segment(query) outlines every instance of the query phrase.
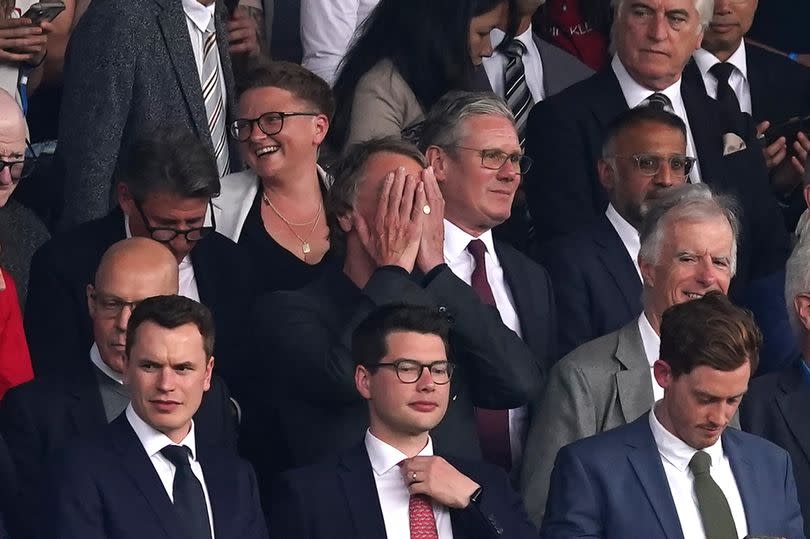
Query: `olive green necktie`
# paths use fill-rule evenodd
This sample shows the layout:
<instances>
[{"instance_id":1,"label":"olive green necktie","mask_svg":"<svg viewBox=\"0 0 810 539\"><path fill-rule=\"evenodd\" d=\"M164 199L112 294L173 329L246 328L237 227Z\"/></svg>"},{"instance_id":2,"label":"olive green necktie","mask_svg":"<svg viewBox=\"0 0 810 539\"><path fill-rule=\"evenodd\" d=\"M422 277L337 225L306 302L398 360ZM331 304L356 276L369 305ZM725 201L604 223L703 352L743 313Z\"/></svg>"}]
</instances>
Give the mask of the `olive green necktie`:
<instances>
[{"instance_id":1,"label":"olive green necktie","mask_svg":"<svg viewBox=\"0 0 810 539\"><path fill-rule=\"evenodd\" d=\"M694 489L700 513L707 539L738 539L736 528L728 502L722 490L712 478L710 474L711 456L703 451L698 451L692 458L689 464L694 476Z\"/></svg>"}]
</instances>

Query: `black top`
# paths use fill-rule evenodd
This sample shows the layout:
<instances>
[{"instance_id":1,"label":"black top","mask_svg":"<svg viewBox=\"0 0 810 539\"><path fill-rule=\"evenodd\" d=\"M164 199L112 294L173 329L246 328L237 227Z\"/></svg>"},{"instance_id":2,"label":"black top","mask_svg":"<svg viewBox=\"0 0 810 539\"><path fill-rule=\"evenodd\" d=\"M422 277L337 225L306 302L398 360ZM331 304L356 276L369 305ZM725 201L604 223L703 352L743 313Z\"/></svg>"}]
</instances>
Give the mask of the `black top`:
<instances>
[{"instance_id":1,"label":"black top","mask_svg":"<svg viewBox=\"0 0 810 539\"><path fill-rule=\"evenodd\" d=\"M305 286L317 279L332 259L331 251L327 251L322 260L315 264L308 264L283 247L267 232L261 217L262 192L259 190L242 228L238 243L252 262L256 276L259 277L259 287L256 293L269 292L280 290L296 290Z\"/></svg>"}]
</instances>

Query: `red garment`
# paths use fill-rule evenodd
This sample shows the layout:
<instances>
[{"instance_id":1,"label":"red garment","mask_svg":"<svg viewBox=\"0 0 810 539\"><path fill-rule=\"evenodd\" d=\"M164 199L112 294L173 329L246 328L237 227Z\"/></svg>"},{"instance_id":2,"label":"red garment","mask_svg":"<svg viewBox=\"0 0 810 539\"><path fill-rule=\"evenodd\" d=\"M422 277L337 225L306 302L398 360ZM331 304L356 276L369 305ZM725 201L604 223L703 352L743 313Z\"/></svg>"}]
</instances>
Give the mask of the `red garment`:
<instances>
[{"instance_id":1,"label":"red garment","mask_svg":"<svg viewBox=\"0 0 810 539\"><path fill-rule=\"evenodd\" d=\"M11 275L5 270L0 268L5 284L5 290L0 291L0 400L8 389L33 379L33 372L29 352L23 327L22 317L16 287Z\"/></svg>"},{"instance_id":2,"label":"red garment","mask_svg":"<svg viewBox=\"0 0 810 539\"><path fill-rule=\"evenodd\" d=\"M608 36L601 31L592 27L585 20L581 11L579 0L548 0L542 12L542 22L541 27L545 38L557 46L575 56L588 66L597 71L606 66L608 62Z\"/></svg>"}]
</instances>

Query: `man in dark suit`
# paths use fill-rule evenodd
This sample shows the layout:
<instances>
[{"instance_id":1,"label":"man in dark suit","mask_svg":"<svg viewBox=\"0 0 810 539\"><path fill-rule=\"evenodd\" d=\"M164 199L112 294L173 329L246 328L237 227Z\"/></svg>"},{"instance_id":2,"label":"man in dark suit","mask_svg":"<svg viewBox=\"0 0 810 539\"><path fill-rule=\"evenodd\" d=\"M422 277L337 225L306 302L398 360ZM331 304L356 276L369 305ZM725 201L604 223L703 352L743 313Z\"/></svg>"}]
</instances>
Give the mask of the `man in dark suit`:
<instances>
[{"instance_id":1,"label":"man in dark suit","mask_svg":"<svg viewBox=\"0 0 810 539\"><path fill-rule=\"evenodd\" d=\"M11 449L20 479L16 510L7 520L14 528L14 537L37 537L36 528L41 523L37 516L43 494L43 473L50 458L74 438L96 433L123 412L129 402L129 393L123 383L125 335L132 307L149 296L178 293L178 273L176 260L165 246L146 238L132 238L115 243L102 257L93 285L87 285L87 303L92 321L94 341L88 352L76 357L61 357L72 365L68 376L44 376L17 387L5 396L0 407L0 427ZM211 386L195 416L198 431L209 443L236 450L235 420L227 390L220 378L213 376Z\"/></svg>"},{"instance_id":2,"label":"man in dark suit","mask_svg":"<svg viewBox=\"0 0 810 539\"><path fill-rule=\"evenodd\" d=\"M120 153L125 152L134 140L161 126L173 125L193 131L216 159L220 175L239 168L238 153L230 145L226 133L227 120L235 117L234 81L230 52L259 52L255 32L244 32L244 18L229 23L233 34L228 33L226 3L212 0L106 0L92 2L73 31L66 56L64 90L61 110L58 155L63 163L65 175L64 225L71 226L105 215L110 207L112 181Z\"/></svg>"},{"instance_id":3,"label":"man in dark suit","mask_svg":"<svg viewBox=\"0 0 810 539\"><path fill-rule=\"evenodd\" d=\"M566 322L559 325L558 354L563 356L580 345L616 330L638 316L641 311L642 280L637 260L640 248L639 230L642 222L642 206L664 195L667 189L684 183L693 163L693 159L686 156L686 133L684 123L675 114L653 107L638 107L624 112L608 127L601 157L597 165L600 182L609 195L610 202L607 209L592 225L554 241L541 254L541 258L551 277L555 293L558 319Z\"/></svg>"},{"instance_id":4,"label":"man in dark suit","mask_svg":"<svg viewBox=\"0 0 810 539\"><path fill-rule=\"evenodd\" d=\"M807 413L810 408L810 367L807 362L810 356L810 275L810 242L806 238L797 244L786 266L786 287L785 294L803 358L783 371L760 377L753 381L740 407L740 419L743 430L763 437L780 446L790 454L798 490L798 497L804 518L806 535L810 535L810 429L808 425Z\"/></svg>"},{"instance_id":5,"label":"man in dark suit","mask_svg":"<svg viewBox=\"0 0 810 539\"><path fill-rule=\"evenodd\" d=\"M352 355L357 364L354 376L357 391L368 403L370 423L363 442L321 463L285 473L274 495L271 516L275 537L294 539L345 537L368 539L403 537L465 538L506 537L517 539L535 538L538 532L529 521L518 495L513 491L503 470L493 465L448 456L435 450L429 432L438 425L447 409L455 365L449 360L449 322L433 308L391 305L372 312L355 330L352 339Z\"/></svg>"},{"instance_id":6,"label":"man in dark suit","mask_svg":"<svg viewBox=\"0 0 810 539\"><path fill-rule=\"evenodd\" d=\"M705 32L701 48L694 53L694 61L688 65L685 75L694 77L710 96L736 116L740 111L750 114L758 124L757 133L764 133L771 125L776 131L787 119L810 115L810 69L781 55L745 41L744 37L751 27L758 5L758 0L733 1L729 0L715 0L713 17ZM800 182L810 145L810 139L802 131L787 133L783 136L767 136L768 146L764 148L764 155L771 174L771 183L780 200L788 229L793 230L800 215L806 207L800 190L795 188Z\"/></svg>"},{"instance_id":7,"label":"man in dark suit","mask_svg":"<svg viewBox=\"0 0 810 539\"><path fill-rule=\"evenodd\" d=\"M346 253L343 266L326 270L321 278L299 291L277 292L258 300L255 326L259 344L273 343L272 352L257 352L256 379L276 381L273 393L259 387L254 393L265 400L257 405L260 414L279 409L281 438L287 441L293 464L310 464L334 450L350 448L368 425L367 407L354 388L349 336L361 319L376 306L397 303L434 306L454 319L451 338L459 369L452 386L453 396L445 419L434 432L437 446L443 452L476 458L481 456L475 407L493 410L500 420L502 442L520 441L526 418L523 408L507 415L507 410L524 407L540 390L545 372L553 356L554 318L550 284L544 271L513 249L502 244L494 244L500 262L497 267L502 280L514 288L513 316L505 324L499 312L504 295L497 295L497 309L479 295L455 270L445 263L446 243L444 216L459 211L458 202L443 198L431 169L418 149L401 141L385 139L360 144L336 170L330 197L333 248ZM480 169L480 157L471 156L468 170L478 173L477 184L499 185L495 171ZM503 217L508 214L511 197L493 193L489 197ZM512 194L517 182L508 163L503 168L509 171L504 182ZM509 458L519 454L520 445L500 446ZM511 120L503 128L510 133L509 144L518 144ZM527 340L523 341L509 324L516 324Z\"/></svg>"},{"instance_id":8,"label":"man in dark suit","mask_svg":"<svg viewBox=\"0 0 810 539\"><path fill-rule=\"evenodd\" d=\"M790 458L785 451L760 438L727 427L747 389L750 376L755 369L762 337L750 313L732 305L724 295L712 292L702 298L676 305L664 312L661 328L660 359L654 364L654 377L665 393L649 413L629 424L567 446L559 452L552 475L551 489L541 534L546 539L581 537L623 538L630 537L665 537L670 539L760 536L773 536L795 539L804 537Z\"/></svg>"},{"instance_id":9,"label":"man in dark suit","mask_svg":"<svg viewBox=\"0 0 810 539\"><path fill-rule=\"evenodd\" d=\"M122 163L117 190L120 207L105 217L84 224L49 241L38 250L32 262L31 289L25 310L25 327L29 339L36 376L69 371L73 367L72 358L84 357L92 342L91 322L87 312L86 287L90 283L103 253L115 242L131 236L150 237L165 244L173 253L179 266L179 293L208 305L214 314L218 330L217 348L219 371L233 387L237 384L233 380L240 371L236 366L242 355L244 318L249 307L251 279L250 266L234 243L216 232L209 210L211 198L219 192L220 184L213 159L196 137L186 130L168 129L140 139L131 149Z\"/></svg>"},{"instance_id":10,"label":"man in dark suit","mask_svg":"<svg viewBox=\"0 0 810 539\"><path fill-rule=\"evenodd\" d=\"M199 409L203 395L210 388L213 366L214 325L210 311L195 301L177 295L146 298L133 312L127 327L123 378L132 398L124 413L95 436L72 444L59 459L53 470L46 536L66 539L96 537L122 539L150 537L170 539L175 537L260 539L268 537L260 506L255 476L249 464L232 453L214 445L192 419Z\"/></svg>"}]
</instances>

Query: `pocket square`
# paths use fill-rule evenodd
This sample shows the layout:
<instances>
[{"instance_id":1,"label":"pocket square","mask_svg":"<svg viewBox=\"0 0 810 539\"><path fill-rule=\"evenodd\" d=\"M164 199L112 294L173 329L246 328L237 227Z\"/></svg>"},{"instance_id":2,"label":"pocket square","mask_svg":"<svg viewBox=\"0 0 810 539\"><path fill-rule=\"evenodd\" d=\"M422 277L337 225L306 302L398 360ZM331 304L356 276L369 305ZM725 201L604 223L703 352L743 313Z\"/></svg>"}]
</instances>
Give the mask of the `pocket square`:
<instances>
[{"instance_id":1,"label":"pocket square","mask_svg":"<svg viewBox=\"0 0 810 539\"><path fill-rule=\"evenodd\" d=\"M725 156L744 150L747 146L741 137L736 134L732 132L723 134L723 145L724 149L723 154Z\"/></svg>"}]
</instances>

